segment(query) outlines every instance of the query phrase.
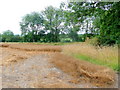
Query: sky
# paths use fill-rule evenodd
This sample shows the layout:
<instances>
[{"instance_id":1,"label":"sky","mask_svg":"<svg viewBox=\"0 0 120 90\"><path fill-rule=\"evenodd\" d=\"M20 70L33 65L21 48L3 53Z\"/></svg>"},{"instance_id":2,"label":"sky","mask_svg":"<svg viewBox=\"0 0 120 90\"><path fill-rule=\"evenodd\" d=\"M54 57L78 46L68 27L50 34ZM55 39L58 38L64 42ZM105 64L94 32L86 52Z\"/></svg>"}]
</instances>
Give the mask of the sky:
<instances>
[{"instance_id":1,"label":"sky","mask_svg":"<svg viewBox=\"0 0 120 90\"><path fill-rule=\"evenodd\" d=\"M59 7L59 6L61 2L67 2L67 0L0 0L0 33L2 33L7 30L10 30L14 32L14 34L21 34L19 22L21 21L23 16L25 16L25 15L35 11L38 12L42 11L48 6L52 5L54 7Z\"/></svg>"}]
</instances>

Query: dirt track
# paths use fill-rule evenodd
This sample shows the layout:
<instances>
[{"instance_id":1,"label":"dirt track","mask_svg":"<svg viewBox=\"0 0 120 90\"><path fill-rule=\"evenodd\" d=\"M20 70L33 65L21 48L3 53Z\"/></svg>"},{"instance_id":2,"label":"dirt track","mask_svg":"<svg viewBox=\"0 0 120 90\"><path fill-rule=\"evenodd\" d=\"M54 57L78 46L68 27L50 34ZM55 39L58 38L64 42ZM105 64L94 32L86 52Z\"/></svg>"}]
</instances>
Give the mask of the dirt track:
<instances>
[{"instance_id":1,"label":"dirt track","mask_svg":"<svg viewBox=\"0 0 120 90\"><path fill-rule=\"evenodd\" d=\"M70 64L66 65L66 71L65 69L59 66L64 64L59 61L59 57L58 60L58 62L62 64L59 64L59 65L51 58L56 58L57 60L57 53L61 51L60 47L46 46L42 45L40 46L36 45L36 47L33 45L25 45L25 44L22 46L18 44L16 45L11 45L3 47L0 48L2 51L1 55L2 61L0 64L1 64L2 68L2 88L76 88L97 88L97 85L95 85L90 82L88 82L83 79L81 79L82 81L78 80L80 81L76 83L76 77L75 77L70 73L67 72L69 71L67 68ZM113 82L113 84L104 86L105 87L116 87ZM112 71L109 71L110 74ZM109 75L113 76L111 74ZM37 48L37 52L36 50ZM105 70L107 70L106 68ZM76 73L75 71L74 73ZM77 78L79 78L78 76ZM48 48L45 48L46 47Z\"/></svg>"}]
</instances>

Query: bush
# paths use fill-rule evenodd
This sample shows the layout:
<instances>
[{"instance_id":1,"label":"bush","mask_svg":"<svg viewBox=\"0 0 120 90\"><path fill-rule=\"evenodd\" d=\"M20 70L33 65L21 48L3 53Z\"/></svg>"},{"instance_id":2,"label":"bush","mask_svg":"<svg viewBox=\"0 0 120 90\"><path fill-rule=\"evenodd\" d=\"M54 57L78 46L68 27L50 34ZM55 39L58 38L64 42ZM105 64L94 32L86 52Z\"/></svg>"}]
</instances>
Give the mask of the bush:
<instances>
[{"instance_id":1,"label":"bush","mask_svg":"<svg viewBox=\"0 0 120 90\"><path fill-rule=\"evenodd\" d=\"M86 42L95 46L99 45L98 38L99 37L94 37L90 39L85 40L87 41Z\"/></svg>"},{"instance_id":2,"label":"bush","mask_svg":"<svg viewBox=\"0 0 120 90\"><path fill-rule=\"evenodd\" d=\"M62 42L72 42L72 39L68 38L65 38L60 41Z\"/></svg>"}]
</instances>

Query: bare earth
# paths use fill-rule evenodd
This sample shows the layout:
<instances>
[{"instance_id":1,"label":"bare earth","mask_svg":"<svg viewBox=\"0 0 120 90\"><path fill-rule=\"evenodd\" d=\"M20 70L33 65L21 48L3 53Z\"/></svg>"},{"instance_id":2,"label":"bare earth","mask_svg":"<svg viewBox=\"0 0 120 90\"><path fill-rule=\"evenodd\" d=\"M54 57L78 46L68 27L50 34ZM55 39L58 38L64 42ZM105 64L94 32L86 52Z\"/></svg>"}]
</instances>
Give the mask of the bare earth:
<instances>
[{"instance_id":1,"label":"bare earth","mask_svg":"<svg viewBox=\"0 0 120 90\"><path fill-rule=\"evenodd\" d=\"M15 48L11 48L11 47L15 47L13 44L10 48L10 46L0 47L0 50L1 48L2 52L0 52L0 68L2 68L2 70L0 73L0 81L2 78L2 82L0 82L1 85L2 83L2 87L0 87L1 88L98 88L97 86L92 84L89 82L82 81L78 83L72 82L70 82L74 80L74 77L71 75L65 72L59 68L54 65L54 63L51 63L50 59L54 56L55 50L58 51L60 50L56 47L55 47L56 49L52 51L53 50L47 50L43 52L40 50L37 51L33 50L33 51L31 50ZM110 85L110 87L117 87L117 83L116 85L114 84L115 85ZM27 46L22 46L25 47Z\"/></svg>"}]
</instances>

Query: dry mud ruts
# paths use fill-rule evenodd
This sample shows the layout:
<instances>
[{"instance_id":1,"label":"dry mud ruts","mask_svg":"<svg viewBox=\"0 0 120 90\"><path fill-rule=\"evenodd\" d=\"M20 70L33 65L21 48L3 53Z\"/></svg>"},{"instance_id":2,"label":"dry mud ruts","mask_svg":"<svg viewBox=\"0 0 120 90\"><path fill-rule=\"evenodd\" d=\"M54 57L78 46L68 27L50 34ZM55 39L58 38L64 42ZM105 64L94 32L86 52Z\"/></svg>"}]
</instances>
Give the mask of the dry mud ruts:
<instances>
[{"instance_id":1,"label":"dry mud ruts","mask_svg":"<svg viewBox=\"0 0 120 90\"><path fill-rule=\"evenodd\" d=\"M49 52L61 52L62 50L60 46L44 45L40 45L30 44L0 44L0 47L8 47L13 49L17 49L25 51L36 51Z\"/></svg>"},{"instance_id":2,"label":"dry mud ruts","mask_svg":"<svg viewBox=\"0 0 120 90\"><path fill-rule=\"evenodd\" d=\"M72 57L68 56L65 55L60 53L61 51L62 53L62 48L60 46L44 45L25 44L0 44L0 47L11 48L9 49L14 49L22 51L30 52L35 51L42 52L40 51L45 52L56 52L51 55L51 59L50 60L52 64L53 64L60 69L66 73L67 73L75 78L75 79L68 81L71 83L78 84L76 83L85 82L89 82L99 87L109 87L114 84L115 80L115 72L112 70L106 67L101 66L92 64L88 62L80 60L77 60ZM16 63L16 62L26 59L26 57L17 56L13 56L13 58L9 60L8 58L8 62L9 61L8 63ZM46 85L42 85L43 87L47 87ZM53 86L55 85L51 85L51 87ZM19 61L14 60L16 59ZM17 59L18 57L20 59ZM56 85L57 87L57 84ZM62 84L61 85L62 87Z\"/></svg>"},{"instance_id":3,"label":"dry mud ruts","mask_svg":"<svg viewBox=\"0 0 120 90\"><path fill-rule=\"evenodd\" d=\"M69 82L78 83L82 81L90 82L95 85L100 87L104 87L108 86L108 87L112 85L113 83L114 85L115 79L115 75L114 71L106 67L101 66L92 64L88 62L80 60L77 60L69 56L64 55L60 53L55 53L57 54L54 54L52 59L51 60L51 61L54 65L62 70L67 73L71 75L77 79L74 80Z\"/></svg>"}]
</instances>

